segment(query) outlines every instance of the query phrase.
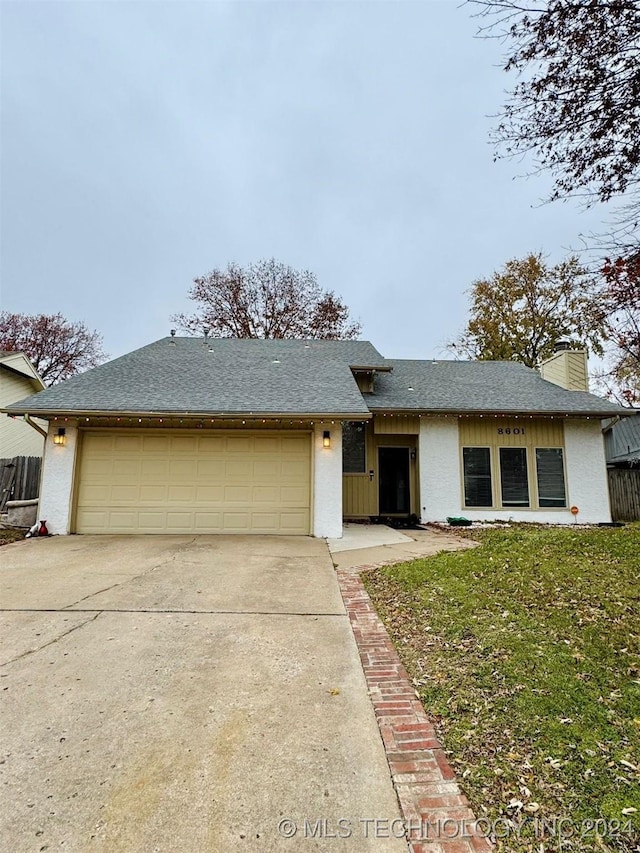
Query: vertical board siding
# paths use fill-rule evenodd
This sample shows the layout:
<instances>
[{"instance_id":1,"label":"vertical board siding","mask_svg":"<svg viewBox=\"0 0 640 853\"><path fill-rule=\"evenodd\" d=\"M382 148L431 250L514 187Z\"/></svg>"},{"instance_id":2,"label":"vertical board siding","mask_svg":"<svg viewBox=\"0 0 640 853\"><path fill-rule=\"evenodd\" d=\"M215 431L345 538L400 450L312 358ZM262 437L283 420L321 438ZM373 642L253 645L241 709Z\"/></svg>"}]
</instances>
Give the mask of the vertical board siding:
<instances>
[{"instance_id":1,"label":"vertical board siding","mask_svg":"<svg viewBox=\"0 0 640 853\"><path fill-rule=\"evenodd\" d=\"M396 424L387 431L383 428L381 436L376 424L381 420L377 415L373 423L367 422L365 435L366 445L366 471L361 474L343 474L343 517L350 518L377 516L379 512L378 501L379 486L378 471L378 448L392 446L405 447L417 449L419 424L418 417L406 417L408 433L396 430ZM411 512L418 514L419 504L417 468L415 460L410 461L411 486ZM369 476L369 471L373 471L373 480ZM409 429L409 424L413 424L414 429ZM393 418L394 421L406 420Z\"/></svg>"},{"instance_id":2,"label":"vertical board siding","mask_svg":"<svg viewBox=\"0 0 640 853\"><path fill-rule=\"evenodd\" d=\"M28 500L37 498L39 493L40 474L42 461L40 457L20 457L0 460L0 510L4 510L8 500Z\"/></svg>"},{"instance_id":3,"label":"vertical board siding","mask_svg":"<svg viewBox=\"0 0 640 853\"><path fill-rule=\"evenodd\" d=\"M608 469L608 478L612 517L613 521L627 522L640 520L640 469Z\"/></svg>"},{"instance_id":4,"label":"vertical board siding","mask_svg":"<svg viewBox=\"0 0 640 853\"><path fill-rule=\"evenodd\" d=\"M417 435L419 432L419 420L418 416L374 416L374 432L377 434L386 434Z\"/></svg>"},{"instance_id":5,"label":"vertical board siding","mask_svg":"<svg viewBox=\"0 0 640 853\"><path fill-rule=\"evenodd\" d=\"M343 511L345 516L371 516L377 514L377 503L374 485L369 479L368 474L352 474L343 476Z\"/></svg>"},{"instance_id":6,"label":"vertical board siding","mask_svg":"<svg viewBox=\"0 0 640 853\"><path fill-rule=\"evenodd\" d=\"M519 446L546 447L564 447L564 436L563 423L561 419L511 418L463 418L459 422L460 446L507 446L515 447Z\"/></svg>"}]
</instances>

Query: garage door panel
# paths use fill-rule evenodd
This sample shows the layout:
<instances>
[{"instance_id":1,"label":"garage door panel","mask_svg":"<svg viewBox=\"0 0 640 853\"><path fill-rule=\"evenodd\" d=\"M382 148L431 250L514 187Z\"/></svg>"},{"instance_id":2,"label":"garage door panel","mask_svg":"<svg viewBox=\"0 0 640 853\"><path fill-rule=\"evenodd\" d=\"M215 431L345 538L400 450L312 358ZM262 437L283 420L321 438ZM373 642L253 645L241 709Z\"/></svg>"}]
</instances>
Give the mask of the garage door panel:
<instances>
[{"instance_id":1,"label":"garage door panel","mask_svg":"<svg viewBox=\"0 0 640 853\"><path fill-rule=\"evenodd\" d=\"M251 525L253 529L257 529L263 532L269 532L278 533L280 526L280 514L275 512L267 513L253 512L251 515Z\"/></svg>"},{"instance_id":2,"label":"garage door panel","mask_svg":"<svg viewBox=\"0 0 640 853\"><path fill-rule=\"evenodd\" d=\"M139 458L133 457L128 458L126 455L121 458L113 458L111 474L125 479L128 478L135 480L140 479L141 461Z\"/></svg>"},{"instance_id":3,"label":"garage door panel","mask_svg":"<svg viewBox=\"0 0 640 853\"><path fill-rule=\"evenodd\" d=\"M170 450L172 454L182 455L185 454L192 456L198 453L198 441L197 437L183 436L174 436L171 440L171 445Z\"/></svg>"},{"instance_id":4,"label":"garage door panel","mask_svg":"<svg viewBox=\"0 0 640 853\"><path fill-rule=\"evenodd\" d=\"M197 448L199 456L205 456L209 454L219 454L224 452L226 445L226 437L223 435L203 435L198 438L198 444Z\"/></svg>"},{"instance_id":5,"label":"garage door panel","mask_svg":"<svg viewBox=\"0 0 640 853\"><path fill-rule=\"evenodd\" d=\"M97 484L95 485L84 485L80 487L79 496L79 501L84 504L104 505L110 503L111 491L111 486L107 484Z\"/></svg>"},{"instance_id":6,"label":"garage door panel","mask_svg":"<svg viewBox=\"0 0 640 853\"><path fill-rule=\"evenodd\" d=\"M247 453L252 452L255 439L250 436L228 436L226 442L225 451L231 453Z\"/></svg>"},{"instance_id":7,"label":"garage door panel","mask_svg":"<svg viewBox=\"0 0 640 853\"><path fill-rule=\"evenodd\" d=\"M217 532L222 530L222 512L196 512L194 515L194 530L200 532Z\"/></svg>"},{"instance_id":8,"label":"garage door panel","mask_svg":"<svg viewBox=\"0 0 640 853\"><path fill-rule=\"evenodd\" d=\"M259 482L271 481L281 476L281 462L277 459L265 459L254 460L252 470L252 479Z\"/></svg>"},{"instance_id":9,"label":"garage door panel","mask_svg":"<svg viewBox=\"0 0 640 853\"><path fill-rule=\"evenodd\" d=\"M112 471L113 464L111 459L107 458L93 458L85 462L84 469L84 473L94 478L102 477L106 479L110 478Z\"/></svg>"},{"instance_id":10,"label":"garage door panel","mask_svg":"<svg viewBox=\"0 0 640 853\"><path fill-rule=\"evenodd\" d=\"M303 434L301 435L283 435L281 439L281 447L284 452L289 453L297 453L301 455L308 455L308 437Z\"/></svg>"},{"instance_id":11,"label":"garage door panel","mask_svg":"<svg viewBox=\"0 0 640 853\"><path fill-rule=\"evenodd\" d=\"M120 435L114 436L113 443L113 447L116 453L127 453L138 454L141 452L143 445L143 437L129 434L130 435Z\"/></svg>"},{"instance_id":12,"label":"garage door panel","mask_svg":"<svg viewBox=\"0 0 640 853\"><path fill-rule=\"evenodd\" d=\"M191 505L194 505L196 501L196 490L194 485L170 485L168 488L168 501L170 504L177 503L187 503Z\"/></svg>"},{"instance_id":13,"label":"garage door panel","mask_svg":"<svg viewBox=\"0 0 640 853\"><path fill-rule=\"evenodd\" d=\"M157 482L166 483L169 478L169 459L152 457L148 458L143 457L140 461L140 480L143 482Z\"/></svg>"},{"instance_id":14,"label":"garage door panel","mask_svg":"<svg viewBox=\"0 0 640 853\"><path fill-rule=\"evenodd\" d=\"M108 518L109 514L107 511L94 511L85 509L78 511L77 523L79 528L86 528L92 532L101 533L109 532Z\"/></svg>"},{"instance_id":15,"label":"garage door panel","mask_svg":"<svg viewBox=\"0 0 640 853\"><path fill-rule=\"evenodd\" d=\"M264 503L277 504L280 500L281 489L277 486L254 486L252 490L252 502L257 503Z\"/></svg>"},{"instance_id":16,"label":"garage door panel","mask_svg":"<svg viewBox=\"0 0 640 853\"><path fill-rule=\"evenodd\" d=\"M139 486L138 490L139 494L139 505L144 506L150 504L168 504L168 486L161 484L152 484L144 485Z\"/></svg>"},{"instance_id":17,"label":"garage door panel","mask_svg":"<svg viewBox=\"0 0 640 853\"><path fill-rule=\"evenodd\" d=\"M273 454L279 452L281 448L281 439L277 436L262 436L256 438L253 449L255 453L266 454Z\"/></svg>"},{"instance_id":18,"label":"garage door panel","mask_svg":"<svg viewBox=\"0 0 640 853\"><path fill-rule=\"evenodd\" d=\"M111 487L110 502L119 504L124 503L128 503L139 504L139 487L136 485L115 485Z\"/></svg>"},{"instance_id":19,"label":"garage door panel","mask_svg":"<svg viewBox=\"0 0 640 853\"><path fill-rule=\"evenodd\" d=\"M169 475L170 479L187 480L191 481L196 479L197 473L197 459L186 459L172 458L169 462Z\"/></svg>"},{"instance_id":20,"label":"garage door panel","mask_svg":"<svg viewBox=\"0 0 640 853\"><path fill-rule=\"evenodd\" d=\"M143 444L142 444L144 453L166 454L170 452L170 437L160 435L155 435L147 435L143 436Z\"/></svg>"},{"instance_id":21,"label":"garage door panel","mask_svg":"<svg viewBox=\"0 0 640 853\"><path fill-rule=\"evenodd\" d=\"M303 459L297 460L287 460L286 458L282 460L281 469L281 475L284 479L304 482L308 481L309 476L308 467L308 461Z\"/></svg>"},{"instance_id":22,"label":"garage door panel","mask_svg":"<svg viewBox=\"0 0 640 853\"><path fill-rule=\"evenodd\" d=\"M224 487L224 504L234 503L249 504L251 501L251 486L243 484L244 485L237 484L239 485L228 485Z\"/></svg>"},{"instance_id":23,"label":"garage door panel","mask_svg":"<svg viewBox=\"0 0 640 853\"><path fill-rule=\"evenodd\" d=\"M227 458L225 462L225 473L224 478L228 481L236 481L244 483L250 481L252 477L253 465L251 461L245 458Z\"/></svg>"},{"instance_id":24,"label":"garage door panel","mask_svg":"<svg viewBox=\"0 0 640 853\"><path fill-rule=\"evenodd\" d=\"M208 486L197 485L195 500L196 504L222 504L224 501L224 488L222 485Z\"/></svg>"},{"instance_id":25,"label":"garage door panel","mask_svg":"<svg viewBox=\"0 0 640 853\"><path fill-rule=\"evenodd\" d=\"M200 480L219 480L225 477L225 463L224 458L203 459L199 458L197 462L196 477Z\"/></svg>"},{"instance_id":26,"label":"garage door panel","mask_svg":"<svg viewBox=\"0 0 640 853\"><path fill-rule=\"evenodd\" d=\"M284 486L280 490L280 503L291 506L304 506L306 495L306 488L302 486L292 486L288 487Z\"/></svg>"},{"instance_id":27,"label":"garage door panel","mask_svg":"<svg viewBox=\"0 0 640 853\"><path fill-rule=\"evenodd\" d=\"M191 530L193 527L193 520L191 512L184 512L168 511L166 515L166 528L168 532L179 532L186 529Z\"/></svg>"},{"instance_id":28,"label":"garage door panel","mask_svg":"<svg viewBox=\"0 0 640 853\"><path fill-rule=\"evenodd\" d=\"M304 526L309 527L309 512L296 511L292 512L284 511L280 513L280 526L283 532L292 532L299 529Z\"/></svg>"},{"instance_id":29,"label":"garage door panel","mask_svg":"<svg viewBox=\"0 0 640 853\"><path fill-rule=\"evenodd\" d=\"M251 532L250 518L250 514L248 511L240 512L229 512L227 511L223 513L223 523L224 529L230 532Z\"/></svg>"},{"instance_id":30,"label":"garage door panel","mask_svg":"<svg viewBox=\"0 0 640 853\"><path fill-rule=\"evenodd\" d=\"M308 434L265 433L192 435L161 434L141 431L139 435L85 432L83 436L76 507L76 531L81 532L204 533L239 532L308 534L310 525L310 502L311 442Z\"/></svg>"},{"instance_id":31,"label":"garage door panel","mask_svg":"<svg viewBox=\"0 0 640 853\"><path fill-rule=\"evenodd\" d=\"M165 525L165 512L160 512L140 511L138 514L138 527L144 531L154 531L163 532Z\"/></svg>"}]
</instances>

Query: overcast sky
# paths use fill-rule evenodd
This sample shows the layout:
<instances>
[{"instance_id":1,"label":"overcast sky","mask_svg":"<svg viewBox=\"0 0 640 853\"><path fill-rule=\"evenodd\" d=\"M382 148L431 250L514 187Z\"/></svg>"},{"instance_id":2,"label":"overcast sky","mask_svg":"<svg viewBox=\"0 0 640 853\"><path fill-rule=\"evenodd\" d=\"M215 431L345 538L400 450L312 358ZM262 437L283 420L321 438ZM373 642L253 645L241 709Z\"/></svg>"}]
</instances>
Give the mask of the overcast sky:
<instances>
[{"instance_id":1,"label":"overcast sky","mask_svg":"<svg viewBox=\"0 0 640 853\"><path fill-rule=\"evenodd\" d=\"M299 2L126 2L0 0L2 21L1 162L2 307L10 311L61 313L100 331L113 358L168 334L171 314L192 307L186 297L192 278L233 260L242 264L268 256L315 273L321 285L340 294L363 325L362 335L388 357L442 358L444 342L465 324L468 286L512 258L542 249L555 262L580 245L579 234L599 229L605 211L582 212L576 204L539 205L550 184L544 176L518 180L527 164L494 161L487 136L511 79L500 70L501 45L474 37L478 23L458 0Z\"/></svg>"}]
</instances>

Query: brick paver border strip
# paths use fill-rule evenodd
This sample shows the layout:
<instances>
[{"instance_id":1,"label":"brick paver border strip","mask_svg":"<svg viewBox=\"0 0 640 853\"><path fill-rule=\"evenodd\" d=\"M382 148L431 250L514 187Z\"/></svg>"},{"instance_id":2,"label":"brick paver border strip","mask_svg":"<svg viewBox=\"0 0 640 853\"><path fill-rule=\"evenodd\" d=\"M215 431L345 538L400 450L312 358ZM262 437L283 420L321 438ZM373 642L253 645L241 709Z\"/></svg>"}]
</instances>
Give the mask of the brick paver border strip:
<instances>
[{"instance_id":1,"label":"brick paver border strip","mask_svg":"<svg viewBox=\"0 0 640 853\"><path fill-rule=\"evenodd\" d=\"M394 785L407 829L407 836L412 853L483 853L494 849L484 831L483 821L478 822L456 781L454 773L436 736L434 728L362 583L359 572L385 564L375 564L337 571L338 582L356 642Z\"/></svg>"}]
</instances>

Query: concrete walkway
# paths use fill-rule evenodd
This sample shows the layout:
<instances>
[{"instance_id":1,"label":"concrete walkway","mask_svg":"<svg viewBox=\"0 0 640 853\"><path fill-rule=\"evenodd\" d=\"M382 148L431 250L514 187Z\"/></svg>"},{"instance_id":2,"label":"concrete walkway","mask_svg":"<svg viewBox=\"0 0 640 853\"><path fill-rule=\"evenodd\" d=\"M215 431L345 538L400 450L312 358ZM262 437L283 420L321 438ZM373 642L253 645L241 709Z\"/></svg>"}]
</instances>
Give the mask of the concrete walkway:
<instances>
[{"instance_id":1,"label":"concrete walkway","mask_svg":"<svg viewBox=\"0 0 640 853\"><path fill-rule=\"evenodd\" d=\"M357 651L325 542L301 537L76 536L22 542L0 548L2 623L1 707L3 799L1 814L3 847L14 852L43 850L202 853L206 851L406 851L400 812Z\"/></svg>"},{"instance_id":2,"label":"concrete walkway","mask_svg":"<svg viewBox=\"0 0 640 853\"><path fill-rule=\"evenodd\" d=\"M411 560L423 556L430 556L441 551L458 550L477 547L478 542L462 538L453 531L430 528L410 530L396 530L384 525L370 524L345 524L343 539L329 539L328 543L335 568L342 570L376 566Z\"/></svg>"}]
</instances>

